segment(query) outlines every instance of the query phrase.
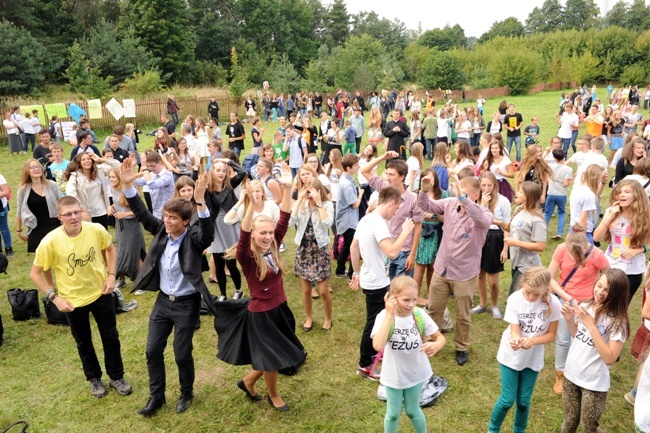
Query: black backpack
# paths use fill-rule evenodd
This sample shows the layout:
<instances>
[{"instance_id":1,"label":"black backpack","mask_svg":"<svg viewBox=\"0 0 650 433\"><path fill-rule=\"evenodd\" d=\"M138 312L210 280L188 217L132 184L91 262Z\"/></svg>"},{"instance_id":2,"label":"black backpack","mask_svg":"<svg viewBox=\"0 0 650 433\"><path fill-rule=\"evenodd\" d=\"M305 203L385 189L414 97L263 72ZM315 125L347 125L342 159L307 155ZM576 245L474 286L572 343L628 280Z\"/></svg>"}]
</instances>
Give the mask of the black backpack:
<instances>
[{"instance_id":1,"label":"black backpack","mask_svg":"<svg viewBox=\"0 0 650 433\"><path fill-rule=\"evenodd\" d=\"M9 262L7 256L3 253L0 252L0 273L3 273L7 274L7 270Z\"/></svg>"},{"instance_id":2,"label":"black backpack","mask_svg":"<svg viewBox=\"0 0 650 433\"><path fill-rule=\"evenodd\" d=\"M242 164L242 168L248 173L250 179L251 177L252 179L252 174L251 169L258 164L259 160L259 155L251 153L245 157Z\"/></svg>"},{"instance_id":3,"label":"black backpack","mask_svg":"<svg viewBox=\"0 0 650 433\"><path fill-rule=\"evenodd\" d=\"M48 128L48 131L50 135L52 138L53 140L57 135L56 122L51 122Z\"/></svg>"}]
</instances>

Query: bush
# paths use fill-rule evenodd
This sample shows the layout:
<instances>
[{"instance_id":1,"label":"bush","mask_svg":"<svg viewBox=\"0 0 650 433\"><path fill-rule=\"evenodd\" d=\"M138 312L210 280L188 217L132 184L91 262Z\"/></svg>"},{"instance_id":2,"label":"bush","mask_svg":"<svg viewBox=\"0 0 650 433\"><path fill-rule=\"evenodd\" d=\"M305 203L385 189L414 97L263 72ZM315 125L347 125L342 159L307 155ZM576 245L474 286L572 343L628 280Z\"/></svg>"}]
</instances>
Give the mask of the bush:
<instances>
[{"instance_id":1,"label":"bush","mask_svg":"<svg viewBox=\"0 0 650 433\"><path fill-rule=\"evenodd\" d=\"M539 56L533 52L521 50L505 50L498 53L490 64L490 68L496 85L508 87L512 95L518 95L527 94L531 87L538 82L539 70L542 69L543 62Z\"/></svg>"},{"instance_id":2,"label":"bush","mask_svg":"<svg viewBox=\"0 0 650 433\"><path fill-rule=\"evenodd\" d=\"M160 73L158 71L150 70L143 73L134 72L133 76L125 80L119 89L122 93L130 95L147 95L145 94L156 92L162 89L162 81Z\"/></svg>"},{"instance_id":3,"label":"bush","mask_svg":"<svg viewBox=\"0 0 650 433\"><path fill-rule=\"evenodd\" d=\"M220 64L216 64L212 62L204 60L196 61L193 73L193 80L200 85L209 85L221 87L226 86L228 79L228 73L224 67Z\"/></svg>"},{"instance_id":4,"label":"bush","mask_svg":"<svg viewBox=\"0 0 650 433\"><path fill-rule=\"evenodd\" d=\"M467 82L467 77L464 73L460 59L452 53L433 50L432 54L418 71L418 82L422 87L432 89L438 88L449 89L461 89Z\"/></svg>"},{"instance_id":5,"label":"bush","mask_svg":"<svg viewBox=\"0 0 650 433\"><path fill-rule=\"evenodd\" d=\"M641 85L645 84L648 80L649 75L646 69L646 66L641 64L633 64L625 67L620 77L620 83L624 85Z\"/></svg>"}]
</instances>

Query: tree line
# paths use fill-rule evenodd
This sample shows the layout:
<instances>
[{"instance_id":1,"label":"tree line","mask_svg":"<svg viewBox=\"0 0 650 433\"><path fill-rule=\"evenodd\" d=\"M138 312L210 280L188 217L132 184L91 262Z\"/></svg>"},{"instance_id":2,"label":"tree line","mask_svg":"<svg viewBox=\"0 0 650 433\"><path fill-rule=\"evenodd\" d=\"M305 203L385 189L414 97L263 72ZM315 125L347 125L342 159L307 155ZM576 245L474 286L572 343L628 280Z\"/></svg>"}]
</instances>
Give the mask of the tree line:
<instances>
[{"instance_id":1,"label":"tree line","mask_svg":"<svg viewBox=\"0 0 650 433\"><path fill-rule=\"evenodd\" d=\"M88 97L105 97L119 90L130 95L143 95L171 84L228 86L235 97L248 88L269 80L273 91L292 93L301 89L326 91L340 87L364 91L412 83L427 88L457 89L508 86L512 93L525 93L531 85L541 81L617 81L636 84L646 83L649 75L643 67L650 54L650 8L641 0L628 4L621 0L602 16L593 0L548 0L531 11L524 24L512 16L497 22L479 38L468 38L460 24L425 31L408 29L400 21L379 16L373 12L349 13L344 0L336 0L327 7L318 0L51 0L0 0L0 66L0 95L34 95L46 84L68 84L71 90Z\"/></svg>"}]
</instances>

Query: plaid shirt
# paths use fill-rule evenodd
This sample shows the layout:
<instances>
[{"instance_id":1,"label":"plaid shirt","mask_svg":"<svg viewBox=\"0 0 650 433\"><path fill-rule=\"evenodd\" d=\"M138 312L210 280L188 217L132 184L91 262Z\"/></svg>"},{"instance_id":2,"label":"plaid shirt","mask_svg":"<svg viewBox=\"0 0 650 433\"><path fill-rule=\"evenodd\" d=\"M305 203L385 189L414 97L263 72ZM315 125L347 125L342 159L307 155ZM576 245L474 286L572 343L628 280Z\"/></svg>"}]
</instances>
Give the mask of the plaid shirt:
<instances>
[{"instance_id":1,"label":"plaid shirt","mask_svg":"<svg viewBox=\"0 0 650 433\"><path fill-rule=\"evenodd\" d=\"M444 214L444 232L434 265L434 269L436 273L452 281L467 281L479 275L482 249L490 226L493 220L493 214L487 209L466 199L462 203L465 211L459 210L460 202L458 198L448 198L434 201L430 200L426 192L419 192L417 205L426 213Z\"/></svg>"}]
</instances>

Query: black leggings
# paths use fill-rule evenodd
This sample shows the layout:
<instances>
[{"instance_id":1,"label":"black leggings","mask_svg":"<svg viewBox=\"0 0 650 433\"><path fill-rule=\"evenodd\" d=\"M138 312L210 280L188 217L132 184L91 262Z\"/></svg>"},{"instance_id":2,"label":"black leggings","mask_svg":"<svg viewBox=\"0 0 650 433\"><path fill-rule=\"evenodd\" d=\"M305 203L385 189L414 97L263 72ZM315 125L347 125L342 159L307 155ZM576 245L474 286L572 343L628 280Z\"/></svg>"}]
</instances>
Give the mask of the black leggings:
<instances>
[{"instance_id":1,"label":"black leggings","mask_svg":"<svg viewBox=\"0 0 650 433\"><path fill-rule=\"evenodd\" d=\"M236 264L236 259L230 259L226 260L224 257L224 253L213 253L213 256L215 264L217 281L219 286L220 293L222 296L226 296L226 291L227 277L225 271L225 266L227 266L237 291L241 290L241 276Z\"/></svg>"},{"instance_id":2,"label":"black leggings","mask_svg":"<svg viewBox=\"0 0 650 433\"><path fill-rule=\"evenodd\" d=\"M633 297L637 290L640 286L643 279L643 274L638 274L630 275L628 274L627 276L629 284L629 288L628 307L631 302Z\"/></svg>"}]
</instances>

